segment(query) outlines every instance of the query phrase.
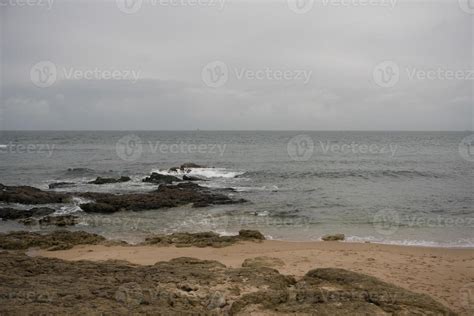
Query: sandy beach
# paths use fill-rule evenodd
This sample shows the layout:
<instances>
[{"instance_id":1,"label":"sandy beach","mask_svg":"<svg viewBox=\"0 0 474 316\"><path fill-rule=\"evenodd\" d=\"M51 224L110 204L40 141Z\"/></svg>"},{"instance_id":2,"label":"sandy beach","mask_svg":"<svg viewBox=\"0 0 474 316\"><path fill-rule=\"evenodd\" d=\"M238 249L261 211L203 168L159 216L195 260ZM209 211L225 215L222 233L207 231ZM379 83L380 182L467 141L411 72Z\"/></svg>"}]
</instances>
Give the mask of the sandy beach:
<instances>
[{"instance_id":1,"label":"sandy beach","mask_svg":"<svg viewBox=\"0 0 474 316\"><path fill-rule=\"evenodd\" d=\"M299 279L308 271L315 268L341 268L366 274L415 292L427 294L461 315L469 315L473 310L472 292L474 288L474 249L468 249L413 247L364 243L328 242L302 242L264 241L260 243L250 242L243 242L223 248L207 248L190 247L126 246L80 245L68 250L52 251L42 250L30 251L28 255L63 259L68 261L87 260L95 261L116 260L123 260L140 265L150 265L180 257L191 257L206 260L215 260L234 268L240 267L245 259L263 256L274 258L273 267L283 274L292 275Z\"/></svg>"}]
</instances>

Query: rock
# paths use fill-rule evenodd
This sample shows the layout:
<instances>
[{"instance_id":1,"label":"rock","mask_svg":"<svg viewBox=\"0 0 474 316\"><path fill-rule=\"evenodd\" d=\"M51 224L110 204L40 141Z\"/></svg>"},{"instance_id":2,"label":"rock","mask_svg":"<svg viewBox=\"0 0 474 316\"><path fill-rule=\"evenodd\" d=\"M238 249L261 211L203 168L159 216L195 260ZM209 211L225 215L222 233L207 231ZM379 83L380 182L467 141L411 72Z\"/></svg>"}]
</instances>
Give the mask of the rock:
<instances>
[{"instance_id":1,"label":"rock","mask_svg":"<svg viewBox=\"0 0 474 316\"><path fill-rule=\"evenodd\" d=\"M0 218L4 220L14 220L25 219L33 217L40 217L45 216L51 214L55 212L55 210L50 208L45 207L42 207L38 208L34 208L27 210L22 210L11 208L0 208Z\"/></svg>"},{"instance_id":2,"label":"rock","mask_svg":"<svg viewBox=\"0 0 474 316\"><path fill-rule=\"evenodd\" d=\"M188 181L209 181L195 176L183 175L183 180Z\"/></svg>"},{"instance_id":3,"label":"rock","mask_svg":"<svg viewBox=\"0 0 474 316\"><path fill-rule=\"evenodd\" d=\"M0 201L9 203L32 204L39 204L62 203L67 203L71 201L71 197L68 193L52 192L47 192L33 187L27 186L7 186L0 184Z\"/></svg>"},{"instance_id":4,"label":"rock","mask_svg":"<svg viewBox=\"0 0 474 316\"><path fill-rule=\"evenodd\" d=\"M156 235L148 237L142 244L147 245L157 244L162 245L174 245L177 247L214 247L218 248L232 245L240 241L260 241L263 236L257 231L252 231L254 235L250 235L243 237L239 235L231 236L221 236L217 233L211 232L187 233L188 232L180 233L175 233L168 235Z\"/></svg>"},{"instance_id":5,"label":"rock","mask_svg":"<svg viewBox=\"0 0 474 316\"><path fill-rule=\"evenodd\" d=\"M253 268L260 267L271 267L271 268L284 266L285 264L282 259L265 256L262 256L258 257L245 259L243 263L242 262L242 267L255 267Z\"/></svg>"},{"instance_id":6,"label":"rock","mask_svg":"<svg viewBox=\"0 0 474 316\"><path fill-rule=\"evenodd\" d=\"M226 305L226 301L225 297L221 292L217 291L211 295L207 308L211 310L217 308L221 308L225 306Z\"/></svg>"},{"instance_id":7,"label":"rock","mask_svg":"<svg viewBox=\"0 0 474 316\"><path fill-rule=\"evenodd\" d=\"M81 204L80 208L86 212L95 213L113 213L121 210L132 211L151 210L165 208L175 207L192 203L197 207L202 205L221 204L233 204L246 202L243 200L234 200L225 195L216 193L211 193L209 190L194 183L181 183L177 185L160 185L157 190L147 193L117 194L87 192L89 193L77 193L79 196L96 201L91 203Z\"/></svg>"},{"instance_id":8,"label":"rock","mask_svg":"<svg viewBox=\"0 0 474 316\"><path fill-rule=\"evenodd\" d=\"M322 237L322 240L325 241L341 241L345 239L345 235L343 234L335 234L333 235L326 235Z\"/></svg>"},{"instance_id":9,"label":"rock","mask_svg":"<svg viewBox=\"0 0 474 316\"><path fill-rule=\"evenodd\" d=\"M51 248L52 249L67 249L71 248L75 245L84 244L97 244L105 241L105 238L101 236L80 231L73 232L60 230L61 231L55 231L49 234L43 234L31 232L13 232L4 234L0 234L0 248L5 249L27 249L33 247L37 247L45 249Z\"/></svg>"},{"instance_id":10,"label":"rock","mask_svg":"<svg viewBox=\"0 0 474 316\"><path fill-rule=\"evenodd\" d=\"M150 176L143 179L142 182L146 182L156 184L170 184L174 182L179 182L182 180L178 178L170 175L165 175L154 172L150 175Z\"/></svg>"},{"instance_id":11,"label":"rock","mask_svg":"<svg viewBox=\"0 0 474 316\"><path fill-rule=\"evenodd\" d=\"M218 262L184 257L142 266L116 261L95 262L89 261L70 261L41 257L31 258L20 252L1 252L0 257L0 293L10 293L1 296L0 313L6 315L43 314L80 315L98 314L105 315L152 315L157 313L165 315L251 315L333 315L337 316L354 315L455 315L452 311L425 295L415 293L381 281L373 277L340 269L312 269L300 280L281 274L274 269L263 267L229 268ZM179 286L184 283L200 288L195 292L182 291ZM32 293L32 295L14 295L19 293Z\"/></svg>"},{"instance_id":12,"label":"rock","mask_svg":"<svg viewBox=\"0 0 474 316\"><path fill-rule=\"evenodd\" d=\"M98 177L93 181L87 182L90 184L95 184L99 185L106 184L115 183L119 183L131 181L131 178L126 176L123 176L117 179L113 178L106 178Z\"/></svg>"},{"instance_id":13,"label":"rock","mask_svg":"<svg viewBox=\"0 0 474 316\"><path fill-rule=\"evenodd\" d=\"M48 185L49 189L64 188L74 187L75 185L75 183L69 182L55 182L57 183L52 183Z\"/></svg>"},{"instance_id":14,"label":"rock","mask_svg":"<svg viewBox=\"0 0 474 316\"><path fill-rule=\"evenodd\" d=\"M61 227L68 226L72 226L76 225L78 221L78 217L77 216L69 215L61 215L57 216L47 216L42 218L38 221L40 225L53 225Z\"/></svg>"},{"instance_id":15,"label":"rock","mask_svg":"<svg viewBox=\"0 0 474 316\"><path fill-rule=\"evenodd\" d=\"M244 240L248 240L246 239L253 240L251 239L258 240L265 240L265 237L259 231L253 230L240 230L239 233L239 237Z\"/></svg>"}]
</instances>

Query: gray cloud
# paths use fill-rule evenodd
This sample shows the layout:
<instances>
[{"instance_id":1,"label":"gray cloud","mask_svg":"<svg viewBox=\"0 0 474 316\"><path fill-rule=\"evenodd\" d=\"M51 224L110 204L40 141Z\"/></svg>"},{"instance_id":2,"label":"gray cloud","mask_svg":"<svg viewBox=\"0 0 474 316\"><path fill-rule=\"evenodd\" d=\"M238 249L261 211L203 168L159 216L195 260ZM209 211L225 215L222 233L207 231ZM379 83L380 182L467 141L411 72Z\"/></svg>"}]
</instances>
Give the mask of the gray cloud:
<instances>
[{"instance_id":1,"label":"gray cloud","mask_svg":"<svg viewBox=\"0 0 474 316\"><path fill-rule=\"evenodd\" d=\"M154 6L147 0L136 14L125 14L118 9L115 1L56 1L52 8L0 6L1 14L2 129L292 129L401 130L464 130L473 128L473 80L410 79L409 75L414 69L423 72L447 70L468 72L473 69L472 15L461 10L456 1L450 2L399 1L393 9L385 7L344 7L326 6L317 1L310 12L303 14L292 13L285 1L225 2L223 11L212 7ZM63 76L71 69L83 71L134 71L141 74L137 82L99 78L76 80ZM38 88L30 79L30 68L40 61L51 61L57 66L58 78L49 88ZM399 66L399 80L393 87L385 88L374 83L373 68L384 60L391 60ZM217 60L224 62L229 69L228 80L221 86L214 88L206 86L201 77L203 66ZM264 73L267 68L273 71L304 71L312 74L306 85L301 79L281 80L270 78L237 77L238 72L247 71Z\"/></svg>"}]
</instances>

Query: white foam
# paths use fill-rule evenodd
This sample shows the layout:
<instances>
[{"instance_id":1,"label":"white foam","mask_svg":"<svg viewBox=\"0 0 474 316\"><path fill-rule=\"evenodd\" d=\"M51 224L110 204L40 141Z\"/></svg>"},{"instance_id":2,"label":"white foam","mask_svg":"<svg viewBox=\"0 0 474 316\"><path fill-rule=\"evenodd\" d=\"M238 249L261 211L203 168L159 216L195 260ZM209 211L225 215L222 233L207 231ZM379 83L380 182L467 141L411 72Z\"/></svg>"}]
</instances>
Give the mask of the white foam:
<instances>
[{"instance_id":1,"label":"white foam","mask_svg":"<svg viewBox=\"0 0 474 316\"><path fill-rule=\"evenodd\" d=\"M191 168L183 170L179 169L177 171L163 170L152 170L152 171L160 174L167 175L180 176L187 175L206 178L234 178L240 175L244 174L244 172L234 171L229 170L224 168Z\"/></svg>"},{"instance_id":2,"label":"white foam","mask_svg":"<svg viewBox=\"0 0 474 316\"><path fill-rule=\"evenodd\" d=\"M365 237L354 236L346 237L345 241L350 242L358 242L356 243L367 242L381 244L395 245L408 246L436 247L457 248L474 248L474 240L470 239L457 240L457 241L442 242L423 240L392 240L382 239L371 236Z\"/></svg>"}]
</instances>

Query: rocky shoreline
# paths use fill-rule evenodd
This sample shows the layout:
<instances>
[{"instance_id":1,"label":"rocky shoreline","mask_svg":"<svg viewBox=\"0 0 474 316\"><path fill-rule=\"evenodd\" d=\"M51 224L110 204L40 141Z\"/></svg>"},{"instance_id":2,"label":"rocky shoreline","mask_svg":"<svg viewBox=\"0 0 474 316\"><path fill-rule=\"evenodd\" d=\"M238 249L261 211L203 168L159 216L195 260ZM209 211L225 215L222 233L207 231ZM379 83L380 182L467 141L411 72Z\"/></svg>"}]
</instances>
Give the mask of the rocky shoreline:
<instances>
[{"instance_id":1,"label":"rocky shoreline","mask_svg":"<svg viewBox=\"0 0 474 316\"><path fill-rule=\"evenodd\" d=\"M78 245L104 245L111 248L115 246L132 247L124 242L107 240L101 236L84 232L57 231L47 234L24 232L14 232L0 235L0 261L0 315L36 314L116 314L120 315L161 313L168 314L241 315L288 315L456 315L453 311L424 294L415 293L364 274L336 268L316 268L309 271L302 277L281 274L277 269L285 264L277 258L267 257L255 257L244 260L240 268L228 267L217 261L181 257L147 266L139 266L122 261L93 262L84 260L71 262L58 259L28 256L25 251L36 247L53 251L69 249ZM261 242L265 239L259 231L244 230L235 236L220 236L212 232L196 233L180 233L151 236L137 246L168 247L227 247L240 242Z\"/></svg>"}]
</instances>

